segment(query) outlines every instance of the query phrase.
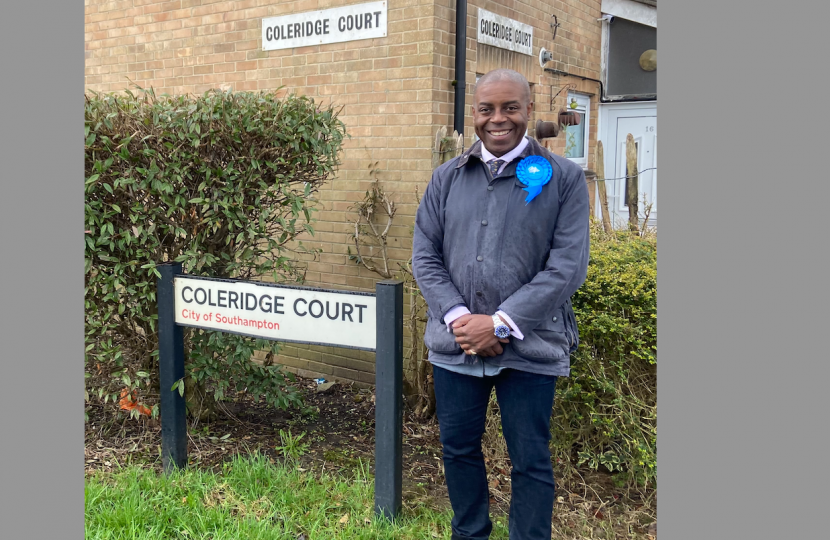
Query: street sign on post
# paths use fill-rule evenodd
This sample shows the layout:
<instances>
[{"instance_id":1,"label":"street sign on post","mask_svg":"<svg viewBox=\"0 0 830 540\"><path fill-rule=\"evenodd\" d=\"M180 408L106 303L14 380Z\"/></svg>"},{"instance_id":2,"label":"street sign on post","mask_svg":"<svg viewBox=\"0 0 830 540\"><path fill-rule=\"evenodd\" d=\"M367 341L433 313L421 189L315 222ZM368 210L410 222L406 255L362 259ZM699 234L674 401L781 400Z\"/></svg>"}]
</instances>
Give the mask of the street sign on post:
<instances>
[{"instance_id":1,"label":"street sign on post","mask_svg":"<svg viewBox=\"0 0 830 540\"><path fill-rule=\"evenodd\" d=\"M376 302L375 295L371 293L340 291L257 282L178 275L175 280L176 307L175 316L177 325L215 330L278 341L329 345L375 351L376 343L375 334Z\"/></svg>"},{"instance_id":2,"label":"street sign on post","mask_svg":"<svg viewBox=\"0 0 830 540\"><path fill-rule=\"evenodd\" d=\"M375 512L393 520L401 509L402 461L402 373L403 349L403 282L387 280L378 283L374 294L185 275L179 262L158 265L161 276L157 284L160 383L163 467L166 474L187 464L187 442L184 398L174 384L184 377L184 354L183 327L221 331L270 340L343 347L376 352L376 395Z\"/></svg>"}]
</instances>

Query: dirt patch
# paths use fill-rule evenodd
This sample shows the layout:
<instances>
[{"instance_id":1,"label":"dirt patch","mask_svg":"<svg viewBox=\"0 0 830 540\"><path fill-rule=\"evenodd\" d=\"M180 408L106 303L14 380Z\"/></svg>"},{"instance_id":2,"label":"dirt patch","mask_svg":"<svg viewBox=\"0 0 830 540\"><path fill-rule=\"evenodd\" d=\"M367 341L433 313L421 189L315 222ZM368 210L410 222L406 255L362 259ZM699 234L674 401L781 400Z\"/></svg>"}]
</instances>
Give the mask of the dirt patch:
<instances>
[{"instance_id":1,"label":"dirt patch","mask_svg":"<svg viewBox=\"0 0 830 540\"><path fill-rule=\"evenodd\" d=\"M372 391L337 383L324 392L318 392L318 384L312 379L298 379L297 385L306 405L302 411L280 411L244 396L236 402L221 404L218 416L209 423L190 422L188 426L188 451L189 463L205 468L217 469L226 460L236 454L257 451L277 460L283 458L281 431L295 439L304 433L298 443L301 447L300 466L314 470L353 469L363 463L371 470L374 453L374 396ZM161 470L160 449L161 441L160 422L142 417L138 420L131 419L111 407L93 407L85 434L85 471L108 470L125 463L141 463ZM433 422L423 423L406 417L403 438L404 497L412 502L426 497L447 504L442 469L437 424Z\"/></svg>"}]
</instances>

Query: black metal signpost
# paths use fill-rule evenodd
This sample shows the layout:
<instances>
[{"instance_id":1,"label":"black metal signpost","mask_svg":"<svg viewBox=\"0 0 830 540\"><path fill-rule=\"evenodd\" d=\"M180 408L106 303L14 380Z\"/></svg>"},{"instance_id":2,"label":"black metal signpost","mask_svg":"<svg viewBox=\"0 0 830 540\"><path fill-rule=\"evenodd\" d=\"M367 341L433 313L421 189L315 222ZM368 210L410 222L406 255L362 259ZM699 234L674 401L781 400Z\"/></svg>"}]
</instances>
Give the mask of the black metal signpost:
<instances>
[{"instance_id":1,"label":"black metal signpost","mask_svg":"<svg viewBox=\"0 0 830 540\"><path fill-rule=\"evenodd\" d=\"M174 294L174 276L182 273L182 265L178 263L159 265L161 276L158 281L157 293L158 315L159 350L160 400L162 438L162 461L164 471L169 473L173 467L184 468L187 461L186 414L184 397L178 392L171 389L176 382L184 377L184 362L183 329L175 323Z\"/></svg>"},{"instance_id":2,"label":"black metal signpost","mask_svg":"<svg viewBox=\"0 0 830 540\"><path fill-rule=\"evenodd\" d=\"M381 281L376 286L377 313L375 437L375 513L391 519L397 516L401 506L402 484L402 369L403 347L403 287L401 281Z\"/></svg>"},{"instance_id":3,"label":"black metal signpost","mask_svg":"<svg viewBox=\"0 0 830 540\"><path fill-rule=\"evenodd\" d=\"M376 355L375 472L375 513L393 520L400 512L402 496L402 374L403 344L403 286L401 281L386 280L377 283L375 295L376 305L376 343L373 349ZM181 263L168 263L157 266L160 273L157 291L158 315L160 387L160 409L162 433L162 460L165 474L177 468L184 468L187 463L187 437L184 399L178 389L172 390L173 385L184 377L184 351L182 326L201 327L211 329L215 327L189 323L185 325L176 322L175 278L193 277L182 274ZM283 339L302 343L315 343L311 341L297 339ZM349 291L326 291L332 293L352 293ZM342 321L346 320L347 314L343 307ZM217 279L212 281L223 282L233 281ZM266 339L277 339L258 335Z\"/></svg>"}]
</instances>

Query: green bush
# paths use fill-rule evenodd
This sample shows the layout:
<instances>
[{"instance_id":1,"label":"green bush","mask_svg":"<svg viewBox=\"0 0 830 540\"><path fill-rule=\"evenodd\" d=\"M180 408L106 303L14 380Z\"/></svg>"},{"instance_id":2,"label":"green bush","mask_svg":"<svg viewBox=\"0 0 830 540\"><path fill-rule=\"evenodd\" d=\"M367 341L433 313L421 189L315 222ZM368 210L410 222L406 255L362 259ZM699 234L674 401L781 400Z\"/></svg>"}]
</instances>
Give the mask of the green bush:
<instances>
[{"instance_id":1,"label":"green bush","mask_svg":"<svg viewBox=\"0 0 830 540\"><path fill-rule=\"evenodd\" d=\"M592 226L591 253L586 282L572 298L582 342L573 358L571 376L560 380L553 422L553 451L559 458L596 469L602 468L619 473L618 478L632 485L653 486L656 474L656 238L632 236L628 233L605 234L600 227Z\"/></svg>"},{"instance_id":2,"label":"green bush","mask_svg":"<svg viewBox=\"0 0 830 540\"><path fill-rule=\"evenodd\" d=\"M310 223L314 192L335 172L345 128L332 107L322 107L309 98L292 95L278 100L273 94L210 91L201 96L157 96L149 89L116 96L91 93L85 99L85 305L87 399L122 400L125 387L129 397L151 404L157 384L156 281L158 264L169 261L182 261L185 273L215 277L266 278L282 282L300 282L303 277L302 269L295 265L293 241L302 232L314 233ZM201 330L186 330L187 372L185 387L190 410L244 389L280 408L300 402L282 370L269 363L278 346L272 342ZM270 351L264 366L249 361L254 350ZM208 385L213 388L213 395L203 394Z\"/></svg>"}]
</instances>

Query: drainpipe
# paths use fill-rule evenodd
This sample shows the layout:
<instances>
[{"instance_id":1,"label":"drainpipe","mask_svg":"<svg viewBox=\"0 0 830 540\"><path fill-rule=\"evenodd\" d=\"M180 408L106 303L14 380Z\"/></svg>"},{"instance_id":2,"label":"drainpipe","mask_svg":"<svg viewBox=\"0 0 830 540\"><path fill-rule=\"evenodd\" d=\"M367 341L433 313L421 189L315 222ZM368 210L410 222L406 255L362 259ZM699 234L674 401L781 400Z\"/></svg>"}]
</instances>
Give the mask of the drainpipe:
<instances>
[{"instance_id":1,"label":"drainpipe","mask_svg":"<svg viewBox=\"0 0 830 540\"><path fill-rule=\"evenodd\" d=\"M455 54L455 78L454 129L460 134L464 134L465 104L466 80L466 33L467 11L467 0L456 0L456 31Z\"/></svg>"}]
</instances>

